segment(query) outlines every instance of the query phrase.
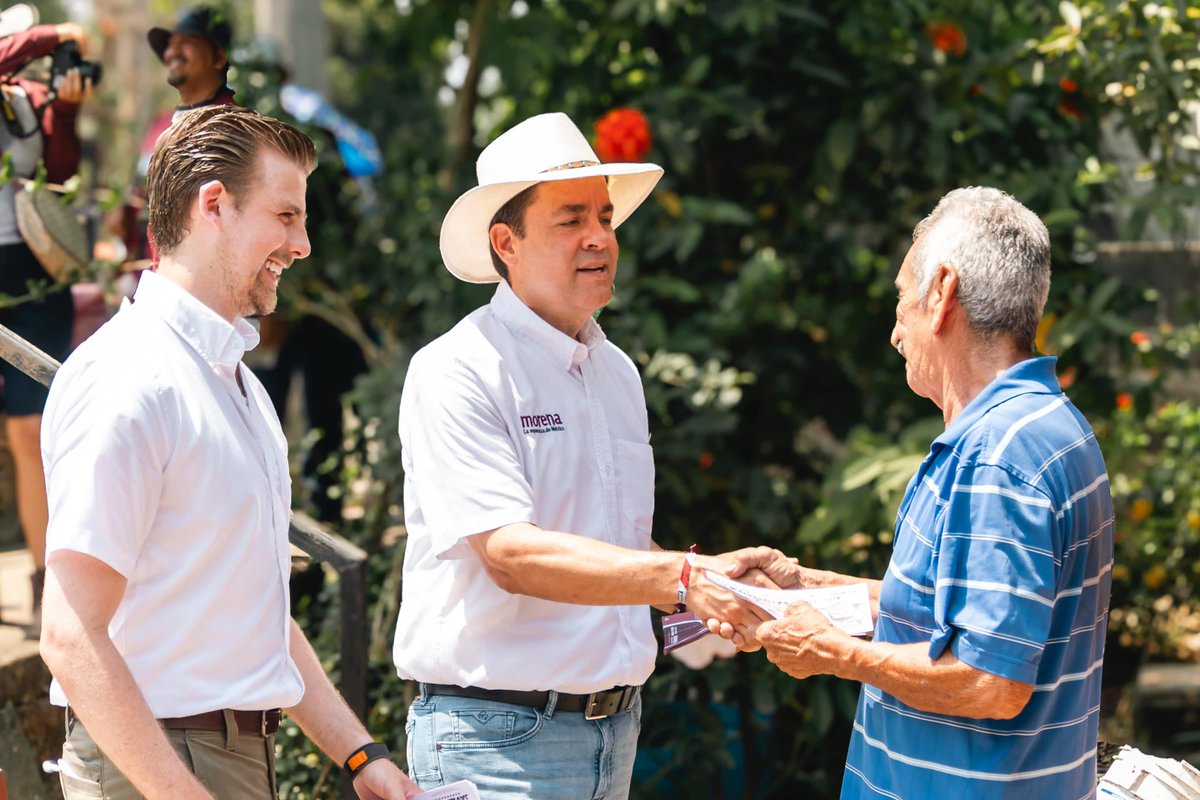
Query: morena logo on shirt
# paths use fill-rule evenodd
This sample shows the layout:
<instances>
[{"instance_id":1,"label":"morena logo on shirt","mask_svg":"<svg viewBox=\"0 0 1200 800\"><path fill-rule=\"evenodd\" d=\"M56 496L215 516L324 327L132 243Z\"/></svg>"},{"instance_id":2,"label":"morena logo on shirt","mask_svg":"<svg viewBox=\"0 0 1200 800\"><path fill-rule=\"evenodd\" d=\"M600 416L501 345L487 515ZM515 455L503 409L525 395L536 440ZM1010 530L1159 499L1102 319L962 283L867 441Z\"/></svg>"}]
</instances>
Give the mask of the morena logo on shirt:
<instances>
[{"instance_id":1,"label":"morena logo on shirt","mask_svg":"<svg viewBox=\"0 0 1200 800\"><path fill-rule=\"evenodd\" d=\"M559 414L555 413L548 413L537 415L522 415L519 420L523 433L527 434L534 433L542 433L554 431L564 431L565 427Z\"/></svg>"}]
</instances>

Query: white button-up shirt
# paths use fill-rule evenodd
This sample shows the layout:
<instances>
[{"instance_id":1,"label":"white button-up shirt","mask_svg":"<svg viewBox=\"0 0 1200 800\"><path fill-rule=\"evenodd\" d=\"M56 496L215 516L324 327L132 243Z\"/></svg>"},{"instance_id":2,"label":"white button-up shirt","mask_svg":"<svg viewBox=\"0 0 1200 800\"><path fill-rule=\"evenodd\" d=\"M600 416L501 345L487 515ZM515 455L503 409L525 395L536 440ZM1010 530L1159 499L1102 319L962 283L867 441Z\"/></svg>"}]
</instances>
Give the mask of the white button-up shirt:
<instances>
[{"instance_id":1,"label":"white button-up shirt","mask_svg":"<svg viewBox=\"0 0 1200 800\"><path fill-rule=\"evenodd\" d=\"M263 385L239 363L245 350L258 343L257 332L242 319L231 325L179 286L155 274L144 273L132 304L128 304L65 362L53 382L43 418L42 447L49 502L48 553L69 549L98 558L129 581L108 632L156 717L179 717L221 708L258 709L294 706L303 695L303 681L289 654L288 537L291 492L284 434ZM56 682L51 687L51 701L62 706L68 700Z\"/></svg>"},{"instance_id":2,"label":"white button-up shirt","mask_svg":"<svg viewBox=\"0 0 1200 800\"><path fill-rule=\"evenodd\" d=\"M512 523L532 523L543 529L564 531L632 549L650 549L654 470L643 390L634 364L589 320L576 341L531 312L502 281L491 301L412 358L402 396L400 418L408 539L394 656L400 677L427 682L512 690L554 690L578 694L644 682L653 669L656 646L648 608L565 604L504 592L492 580L465 538Z\"/></svg>"}]
</instances>

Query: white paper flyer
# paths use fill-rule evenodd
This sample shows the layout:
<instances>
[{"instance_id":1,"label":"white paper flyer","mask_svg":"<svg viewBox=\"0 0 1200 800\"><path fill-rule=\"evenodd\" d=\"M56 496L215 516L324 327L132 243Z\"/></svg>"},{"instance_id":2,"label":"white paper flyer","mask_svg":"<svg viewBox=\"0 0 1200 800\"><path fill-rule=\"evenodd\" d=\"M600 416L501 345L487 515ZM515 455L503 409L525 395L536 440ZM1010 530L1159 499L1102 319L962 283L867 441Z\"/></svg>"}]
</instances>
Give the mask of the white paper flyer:
<instances>
[{"instance_id":1,"label":"white paper flyer","mask_svg":"<svg viewBox=\"0 0 1200 800\"><path fill-rule=\"evenodd\" d=\"M706 571L706 577L714 583L753 603L777 619L783 617L788 606L798 600L804 600L827 617L836 627L853 636L866 636L873 632L874 624L871 612L869 589L866 583L856 583L824 588L792 590L774 590L747 585L711 571Z\"/></svg>"},{"instance_id":2,"label":"white paper flyer","mask_svg":"<svg viewBox=\"0 0 1200 800\"><path fill-rule=\"evenodd\" d=\"M467 780L463 780L439 788L428 790L415 796L410 800L481 800L475 784Z\"/></svg>"}]
</instances>

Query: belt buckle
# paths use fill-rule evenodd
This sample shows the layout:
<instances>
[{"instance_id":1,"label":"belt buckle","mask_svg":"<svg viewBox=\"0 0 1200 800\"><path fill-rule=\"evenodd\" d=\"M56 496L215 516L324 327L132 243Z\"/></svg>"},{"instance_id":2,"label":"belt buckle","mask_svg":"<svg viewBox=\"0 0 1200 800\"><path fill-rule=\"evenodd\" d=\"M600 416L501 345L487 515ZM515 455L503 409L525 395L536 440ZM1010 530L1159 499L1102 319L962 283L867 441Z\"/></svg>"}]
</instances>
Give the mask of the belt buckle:
<instances>
[{"instance_id":1,"label":"belt buckle","mask_svg":"<svg viewBox=\"0 0 1200 800\"><path fill-rule=\"evenodd\" d=\"M593 692L588 695L586 705L584 710L585 720L591 721L605 718L610 715L606 713L595 714L594 711L598 704L598 695L604 695L608 692Z\"/></svg>"},{"instance_id":2,"label":"belt buckle","mask_svg":"<svg viewBox=\"0 0 1200 800\"><path fill-rule=\"evenodd\" d=\"M260 731L264 738L272 735L268 731L271 722L276 722L276 731L280 727L282 714L279 710L273 709L261 711ZM280 719L275 719L278 713Z\"/></svg>"}]
</instances>

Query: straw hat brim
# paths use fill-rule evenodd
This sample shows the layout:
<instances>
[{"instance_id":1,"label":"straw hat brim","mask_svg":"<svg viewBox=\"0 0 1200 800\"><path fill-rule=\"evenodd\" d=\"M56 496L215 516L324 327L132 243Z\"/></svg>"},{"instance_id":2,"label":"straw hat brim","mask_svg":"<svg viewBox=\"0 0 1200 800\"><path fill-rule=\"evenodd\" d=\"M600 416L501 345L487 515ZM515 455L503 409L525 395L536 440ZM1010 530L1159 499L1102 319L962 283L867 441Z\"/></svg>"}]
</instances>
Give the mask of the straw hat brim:
<instances>
[{"instance_id":1,"label":"straw hat brim","mask_svg":"<svg viewBox=\"0 0 1200 800\"><path fill-rule=\"evenodd\" d=\"M631 163L610 163L541 173L526 180L506 181L475 187L458 198L444 218L440 234L440 249L444 263L448 270L461 280L472 283L493 283L501 280L492 263L489 236L489 223L502 206L522 191L538 183L607 176L609 193L613 206L613 228L619 227L648 196L663 174L663 168L653 164Z\"/></svg>"}]
</instances>

